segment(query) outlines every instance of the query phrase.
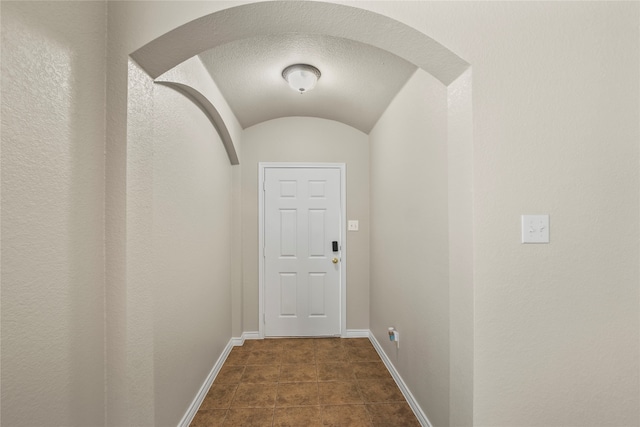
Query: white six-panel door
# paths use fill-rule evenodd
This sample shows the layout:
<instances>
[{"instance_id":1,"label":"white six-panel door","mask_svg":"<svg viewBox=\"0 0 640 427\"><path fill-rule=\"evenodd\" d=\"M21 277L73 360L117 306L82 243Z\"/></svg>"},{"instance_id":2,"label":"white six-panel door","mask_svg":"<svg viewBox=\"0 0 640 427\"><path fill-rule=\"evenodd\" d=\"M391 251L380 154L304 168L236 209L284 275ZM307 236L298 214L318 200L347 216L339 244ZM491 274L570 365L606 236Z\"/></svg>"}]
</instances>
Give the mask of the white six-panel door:
<instances>
[{"instance_id":1,"label":"white six-panel door","mask_svg":"<svg viewBox=\"0 0 640 427\"><path fill-rule=\"evenodd\" d=\"M341 331L341 255L339 250L334 252L332 242L336 241L341 246L341 172L339 168L270 167L264 169L264 246L263 250L264 264L264 336L312 336L339 335Z\"/></svg>"}]
</instances>

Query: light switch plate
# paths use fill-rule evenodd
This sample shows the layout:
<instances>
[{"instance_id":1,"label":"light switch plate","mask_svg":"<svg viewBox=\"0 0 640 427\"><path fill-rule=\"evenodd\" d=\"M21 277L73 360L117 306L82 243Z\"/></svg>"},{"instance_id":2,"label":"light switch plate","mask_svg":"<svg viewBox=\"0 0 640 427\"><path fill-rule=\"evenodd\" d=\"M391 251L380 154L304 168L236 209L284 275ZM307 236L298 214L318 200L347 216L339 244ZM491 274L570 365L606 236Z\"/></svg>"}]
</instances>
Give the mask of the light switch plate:
<instances>
[{"instance_id":1,"label":"light switch plate","mask_svg":"<svg viewBox=\"0 0 640 427\"><path fill-rule=\"evenodd\" d=\"M549 219L549 215L522 215L522 243L550 243Z\"/></svg>"},{"instance_id":2,"label":"light switch plate","mask_svg":"<svg viewBox=\"0 0 640 427\"><path fill-rule=\"evenodd\" d=\"M359 229L359 221L357 220L349 220L348 223L348 231L358 231Z\"/></svg>"}]
</instances>

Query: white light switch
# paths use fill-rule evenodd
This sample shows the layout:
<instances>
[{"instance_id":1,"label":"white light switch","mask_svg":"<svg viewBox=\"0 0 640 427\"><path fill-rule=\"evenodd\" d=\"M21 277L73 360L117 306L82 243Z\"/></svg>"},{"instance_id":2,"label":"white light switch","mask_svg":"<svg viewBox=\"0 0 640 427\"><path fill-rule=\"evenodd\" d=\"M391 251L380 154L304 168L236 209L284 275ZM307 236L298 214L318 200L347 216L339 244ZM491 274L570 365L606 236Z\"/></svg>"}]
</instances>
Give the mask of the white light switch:
<instances>
[{"instance_id":1,"label":"white light switch","mask_svg":"<svg viewBox=\"0 0 640 427\"><path fill-rule=\"evenodd\" d=\"M359 229L359 221L357 220L349 220L348 223L348 231L358 231Z\"/></svg>"},{"instance_id":2,"label":"white light switch","mask_svg":"<svg viewBox=\"0 0 640 427\"><path fill-rule=\"evenodd\" d=\"M550 243L549 220L549 215L522 215L522 243Z\"/></svg>"}]
</instances>

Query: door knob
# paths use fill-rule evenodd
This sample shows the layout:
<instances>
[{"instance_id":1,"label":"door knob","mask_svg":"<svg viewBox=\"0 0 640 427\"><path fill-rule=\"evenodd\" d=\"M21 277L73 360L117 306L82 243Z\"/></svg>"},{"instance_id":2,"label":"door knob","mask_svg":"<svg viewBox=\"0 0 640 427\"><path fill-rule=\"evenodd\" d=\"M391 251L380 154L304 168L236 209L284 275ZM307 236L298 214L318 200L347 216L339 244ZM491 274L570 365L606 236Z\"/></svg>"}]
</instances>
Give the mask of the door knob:
<instances>
[{"instance_id":1,"label":"door knob","mask_svg":"<svg viewBox=\"0 0 640 427\"><path fill-rule=\"evenodd\" d=\"M339 260L337 259L339 258L333 258L332 261L334 264L337 264Z\"/></svg>"}]
</instances>

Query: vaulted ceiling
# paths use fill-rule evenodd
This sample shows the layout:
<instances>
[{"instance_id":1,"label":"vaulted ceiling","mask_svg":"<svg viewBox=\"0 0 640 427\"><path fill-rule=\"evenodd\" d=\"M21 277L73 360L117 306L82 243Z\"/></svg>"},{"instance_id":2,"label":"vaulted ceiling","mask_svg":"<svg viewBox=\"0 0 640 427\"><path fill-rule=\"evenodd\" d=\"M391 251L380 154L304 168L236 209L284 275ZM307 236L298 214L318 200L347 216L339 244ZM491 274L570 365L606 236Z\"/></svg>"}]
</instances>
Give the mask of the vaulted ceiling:
<instances>
[{"instance_id":1,"label":"vaulted ceiling","mask_svg":"<svg viewBox=\"0 0 640 427\"><path fill-rule=\"evenodd\" d=\"M420 67L447 86L468 68L469 64L430 37L402 23L372 12L354 7L314 1L265 1L233 7L193 20L153 40L132 53L131 57L154 79L191 57L198 55L206 66L240 123L245 128L264 121L286 116L311 116L341 121L368 134L394 97L416 69ZM290 89L281 76L282 69L294 63L308 63L319 68L323 75L315 89L302 95Z\"/></svg>"},{"instance_id":2,"label":"vaulted ceiling","mask_svg":"<svg viewBox=\"0 0 640 427\"><path fill-rule=\"evenodd\" d=\"M312 34L286 33L239 39L216 47L200 54L200 58L218 86L243 128L276 118L288 116L310 116L340 121L368 134L390 102L418 67L387 51L356 41L324 35ZM307 63L316 67L323 73L314 90L301 94L291 89L282 77L282 69L294 63Z\"/></svg>"}]
</instances>

